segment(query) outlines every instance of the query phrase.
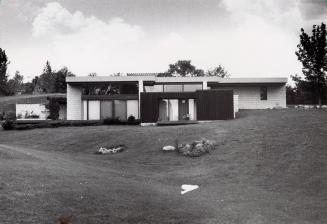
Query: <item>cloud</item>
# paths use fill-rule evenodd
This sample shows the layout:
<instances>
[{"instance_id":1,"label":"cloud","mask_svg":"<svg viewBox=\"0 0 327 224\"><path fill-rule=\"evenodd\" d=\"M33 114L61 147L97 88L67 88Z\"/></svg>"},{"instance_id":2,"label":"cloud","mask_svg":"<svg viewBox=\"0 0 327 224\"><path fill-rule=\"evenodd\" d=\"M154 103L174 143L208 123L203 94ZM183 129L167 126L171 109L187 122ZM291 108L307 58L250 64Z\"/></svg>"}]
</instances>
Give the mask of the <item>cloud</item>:
<instances>
[{"instance_id":1,"label":"cloud","mask_svg":"<svg viewBox=\"0 0 327 224\"><path fill-rule=\"evenodd\" d=\"M56 2L52 2L45 5L39 12L33 22L33 28L32 33L33 37L49 43L46 47L49 53L50 59L57 64L68 64L75 72L85 74L85 72L98 72L108 74L107 72L120 70L122 64L119 60L124 61L124 57L129 58L125 55L133 55L138 45L144 37L145 33L141 27L128 24L122 18L113 18L106 22L94 16L85 16L82 12L78 11L72 13L65 8L60 4Z\"/></svg>"},{"instance_id":2,"label":"cloud","mask_svg":"<svg viewBox=\"0 0 327 224\"><path fill-rule=\"evenodd\" d=\"M299 0L299 7L305 19L310 20L322 19L326 21L327 11L327 1L323 0Z\"/></svg>"}]
</instances>

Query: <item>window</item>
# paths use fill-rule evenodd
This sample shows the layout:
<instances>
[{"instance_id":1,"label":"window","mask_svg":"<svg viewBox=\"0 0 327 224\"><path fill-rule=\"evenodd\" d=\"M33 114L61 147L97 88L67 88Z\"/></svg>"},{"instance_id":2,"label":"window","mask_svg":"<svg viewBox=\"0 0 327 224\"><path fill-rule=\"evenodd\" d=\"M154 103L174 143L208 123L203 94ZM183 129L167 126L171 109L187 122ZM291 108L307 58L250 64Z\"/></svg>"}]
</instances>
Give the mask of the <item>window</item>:
<instances>
[{"instance_id":1,"label":"window","mask_svg":"<svg viewBox=\"0 0 327 224\"><path fill-rule=\"evenodd\" d=\"M155 85L151 86L144 86L144 91L147 92L163 92L163 85Z\"/></svg>"},{"instance_id":2,"label":"window","mask_svg":"<svg viewBox=\"0 0 327 224\"><path fill-rule=\"evenodd\" d=\"M202 84L184 84L184 92L193 92L197 90L202 90Z\"/></svg>"},{"instance_id":3,"label":"window","mask_svg":"<svg viewBox=\"0 0 327 224\"><path fill-rule=\"evenodd\" d=\"M108 95L127 94L138 94L138 84L136 83L105 83L103 84L94 84L84 85L82 88L82 94L85 95Z\"/></svg>"},{"instance_id":4,"label":"window","mask_svg":"<svg viewBox=\"0 0 327 224\"><path fill-rule=\"evenodd\" d=\"M114 100L114 114L115 118L119 118L121 120L126 120L127 118L127 105L126 100Z\"/></svg>"},{"instance_id":5,"label":"window","mask_svg":"<svg viewBox=\"0 0 327 224\"><path fill-rule=\"evenodd\" d=\"M164 92L182 92L183 90L183 85L169 84L171 85L164 85Z\"/></svg>"},{"instance_id":6,"label":"window","mask_svg":"<svg viewBox=\"0 0 327 224\"><path fill-rule=\"evenodd\" d=\"M267 87L263 86L264 87L260 87L260 99L263 100L267 100Z\"/></svg>"}]
</instances>

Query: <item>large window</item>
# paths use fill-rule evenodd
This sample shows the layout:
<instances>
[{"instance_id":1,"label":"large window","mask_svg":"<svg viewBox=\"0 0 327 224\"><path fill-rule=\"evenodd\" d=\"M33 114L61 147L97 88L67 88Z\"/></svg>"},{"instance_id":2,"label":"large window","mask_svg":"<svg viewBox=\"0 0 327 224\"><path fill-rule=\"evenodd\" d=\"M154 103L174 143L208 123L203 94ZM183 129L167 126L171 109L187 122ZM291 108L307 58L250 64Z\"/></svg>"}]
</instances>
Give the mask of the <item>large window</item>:
<instances>
[{"instance_id":1,"label":"large window","mask_svg":"<svg viewBox=\"0 0 327 224\"><path fill-rule=\"evenodd\" d=\"M83 86L82 90L82 94L85 95L108 95L127 94L138 94L138 83L107 83L103 84L91 84Z\"/></svg>"},{"instance_id":2,"label":"large window","mask_svg":"<svg viewBox=\"0 0 327 224\"><path fill-rule=\"evenodd\" d=\"M137 100L83 100L82 103L82 119L85 120L97 120L109 118L118 118L121 120L127 120L129 116L133 116L137 119L139 119L139 115L138 106L139 101Z\"/></svg>"},{"instance_id":3,"label":"large window","mask_svg":"<svg viewBox=\"0 0 327 224\"><path fill-rule=\"evenodd\" d=\"M267 100L267 87L266 86L262 86L261 88L260 86L260 99L263 100Z\"/></svg>"},{"instance_id":4,"label":"large window","mask_svg":"<svg viewBox=\"0 0 327 224\"><path fill-rule=\"evenodd\" d=\"M202 90L202 84L184 84L184 92L193 92L197 90Z\"/></svg>"},{"instance_id":5,"label":"large window","mask_svg":"<svg viewBox=\"0 0 327 224\"><path fill-rule=\"evenodd\" d=\"M164 85L164 92L182 92L183 90L183 85L178 85L172 84L170 85Z\"/></svg>"},{"instance_id":6,"label":"large window","mask_svg":"<svg viewBox=\"0 0 327 224\"><path fill-rule=\"evenodd\" d=\"M144 91L147 92L163 92L163 85L155 85L151 86L144 86Z\"/></svg>"},{"instance_id":7,"label":"large window","mask_svg":"<svg viewBox=\"0 0 327 224\"><path fill-rule=\"evenodd\" d=\"M147 92L193 92L197 90L202 90L202 83L192 83L188 84L160 84L149 86L144 85L144 91Z\"/></svg>"}]
</instances>

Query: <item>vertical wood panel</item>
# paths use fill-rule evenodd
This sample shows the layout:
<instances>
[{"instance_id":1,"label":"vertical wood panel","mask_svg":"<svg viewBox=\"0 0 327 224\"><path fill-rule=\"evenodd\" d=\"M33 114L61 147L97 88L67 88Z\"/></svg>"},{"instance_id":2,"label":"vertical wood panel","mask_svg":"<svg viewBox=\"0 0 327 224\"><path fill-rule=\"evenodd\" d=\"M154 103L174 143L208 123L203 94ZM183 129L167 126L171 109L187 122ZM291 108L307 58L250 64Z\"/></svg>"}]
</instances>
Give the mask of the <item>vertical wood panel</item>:
<instances>
[{"instance_id":1,"label":"vertical wood panel","mask_svg":"<svg viewBox=\"0 0 327 224\"><path fill-rule=\"evenodd\" d=\"M197 91L196 95L197 111L197 119L200 120L220 120L233 119L234 115L233 110L233 91L229 90L222 91L220 90L209 90L205 91Z\"/></svg>"}]
</instances>

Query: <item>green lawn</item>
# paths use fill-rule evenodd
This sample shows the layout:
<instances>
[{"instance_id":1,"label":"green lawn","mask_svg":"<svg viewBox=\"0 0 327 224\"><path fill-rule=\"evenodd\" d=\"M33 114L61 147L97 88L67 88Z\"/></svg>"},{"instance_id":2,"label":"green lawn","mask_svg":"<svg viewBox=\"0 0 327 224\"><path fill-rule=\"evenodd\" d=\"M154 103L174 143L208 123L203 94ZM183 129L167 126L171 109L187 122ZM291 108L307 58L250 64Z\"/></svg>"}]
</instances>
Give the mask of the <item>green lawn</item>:
<instances>
[{"instance_id":1,"label":"green lawn","mask_svg":"<svg viewBox=\"0 0 327 224\"><path fill-rule=\"evenodd\" d=\"M300 110L290 109L283 110L242 111L236 120L211 122L193 125L164 127L108 126L73 127L50 129L39 129L23 131L0 131L0 223L54 223L60 215L72 215L72 223L186 223L203 224L230 223L326 223L327 217L327 110ZM174 153L165 153L158 150L165 144L174 144L176 139L181 143L192 141L202 137L217 141L218 145L216 150L200 158L187 158ZM108 146L112 144L124 144L128 146L127 151L113 155L96 155L92 153L101 146ZM184 195L179 194L181 184L198 184L200 188Z\"/></svg>"}]
</instances>

